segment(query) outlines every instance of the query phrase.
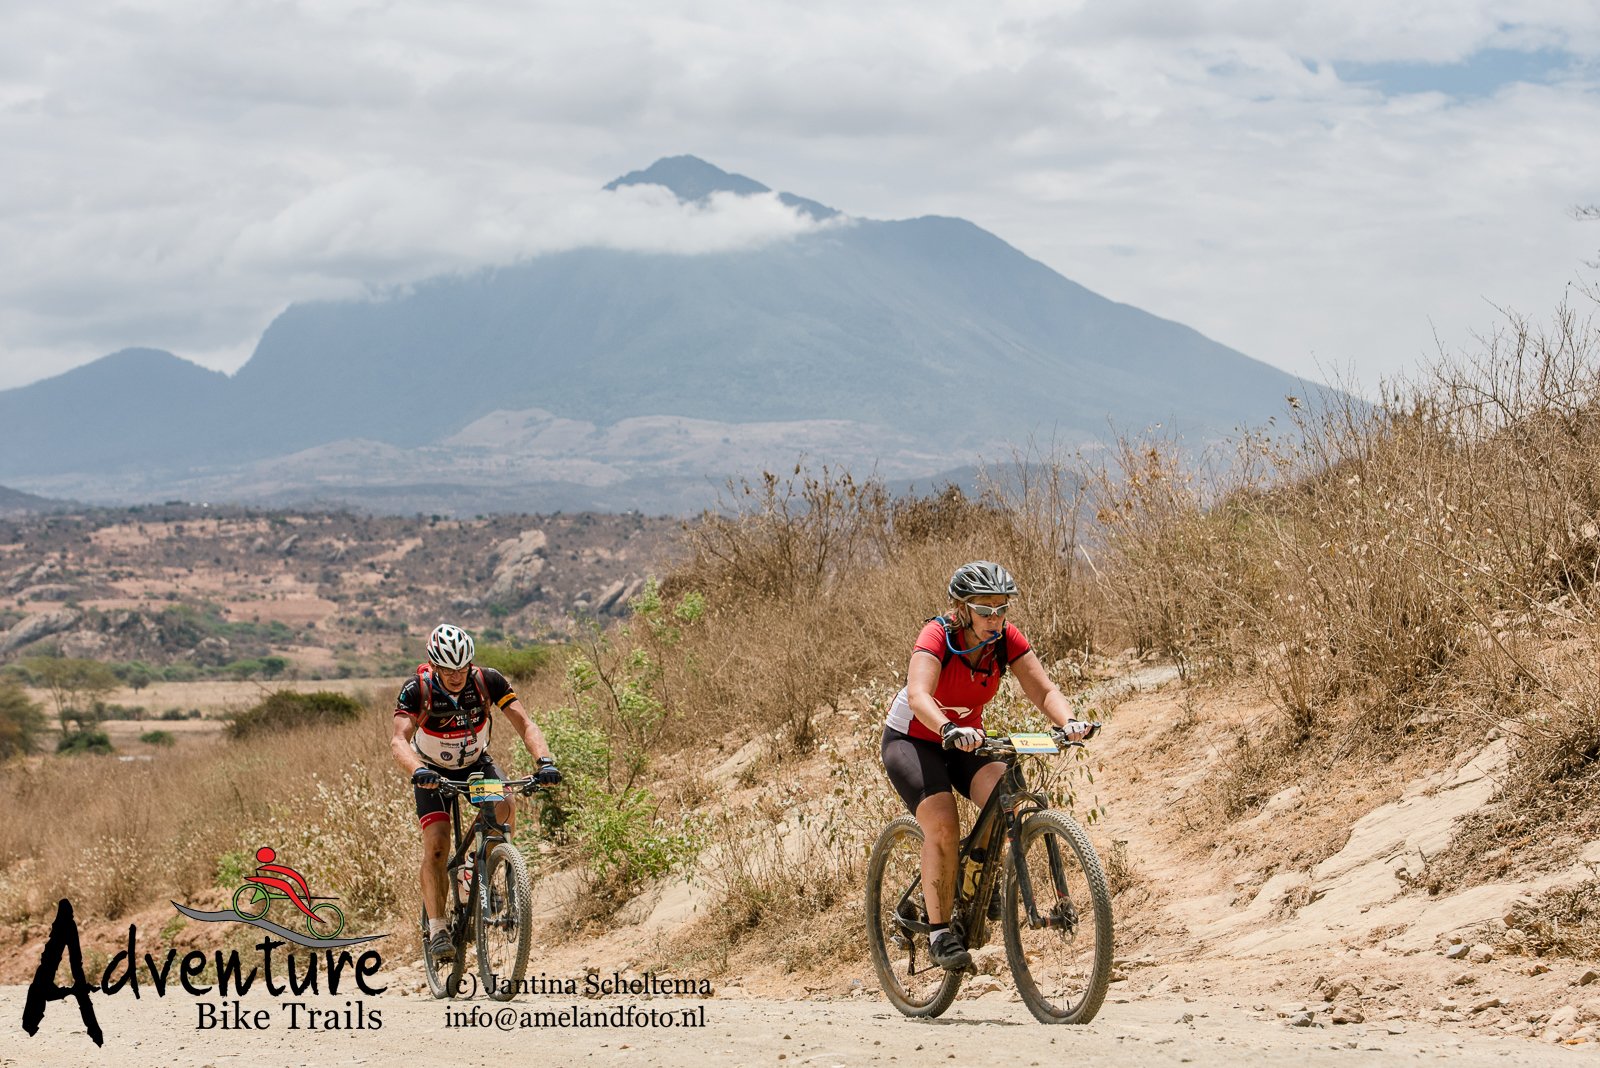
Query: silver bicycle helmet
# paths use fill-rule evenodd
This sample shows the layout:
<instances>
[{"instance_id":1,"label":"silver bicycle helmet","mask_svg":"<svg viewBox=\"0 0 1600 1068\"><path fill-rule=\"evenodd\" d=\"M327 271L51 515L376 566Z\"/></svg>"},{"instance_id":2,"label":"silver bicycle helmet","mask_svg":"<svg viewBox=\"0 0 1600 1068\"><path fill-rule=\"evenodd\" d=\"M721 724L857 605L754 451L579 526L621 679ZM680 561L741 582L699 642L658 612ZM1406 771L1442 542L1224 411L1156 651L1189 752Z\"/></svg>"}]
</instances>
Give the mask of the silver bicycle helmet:
<instances>
[{"instance_id":1,"label":"silver bicycle helmet","mask_svg":"<svg viewBox=\"0 0 1600 1068\"><path fill-rule=\"evenodd\" d=\"M434 629L428 641L427 650L428 660L434 665L445 669L458 670L469 666L473 661L475 650L472 638L461 628L448 624L442 624Z\"/></svg>"},{"instance_id":2,"label":"silver bicycle helmet","mask_svg":"<svg viewBox=\"0 0 1600 1068\"><path fill-rule=\"evenodd\" d=\"M1010 573L998 564L988 561L975 561L963 565L955 571L949 582L948 593L953 600L966 601L974 597L989 595L1014 596L1017 592L1016 584Z\"/></svg>"}]
</instances>

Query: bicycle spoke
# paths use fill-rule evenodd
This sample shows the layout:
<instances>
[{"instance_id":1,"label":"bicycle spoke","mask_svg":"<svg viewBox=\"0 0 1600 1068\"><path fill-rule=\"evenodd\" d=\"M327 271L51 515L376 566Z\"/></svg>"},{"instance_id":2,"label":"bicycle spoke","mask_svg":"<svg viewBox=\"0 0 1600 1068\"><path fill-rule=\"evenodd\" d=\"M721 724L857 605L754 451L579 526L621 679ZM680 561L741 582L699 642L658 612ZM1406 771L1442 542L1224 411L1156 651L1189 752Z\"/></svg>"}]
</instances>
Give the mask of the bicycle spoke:
<instances>
[{"instance_id":1,"label":"bicycle spoke","mask_svg":"<svg viewBox=\"0 0 1600 1068\"><path fill-rule=\"evenodd\" d=\"M866 903L869 944L881 985L892 1003L906 1015L935 1016L947 1009L961 980L960 972L948 972L931 961L926 932L910 930L905 920L924 925L928 922L921 888L920 861L923 835L912 817L901 817L886 827L874 849L869 865Z\"/></svg>"},{"instance_id":2,"label":"bicycle spoke","mask_svg":"<svg viewBox=\"0 0 1600 1068\"><path fill-rule=\"evenodd\" d=\"M1017 872L1007 879L1005 905L1006 943L1013 973L1021 996L1037 1018L1046 1022L1087 1023L1098 1010L1108 985L1112 954L1110 895L1097 858L1081 828L1064 812L1048 811L1029 817L1022 830L1025 876ZM1024 893L1031 893L1039 924L1031 925Z\"/></svg>"},{"instance_id":3,"label":"bicycle spoke","mask_svg":"<svg viewBox=\"0 0 1600 1068\"><path fill-rule=\"evenodd\" d=\"M510 1000L524 976L531 938L532 909L529 879L524 858L514 846L503 842L491 848L479 886L478 917L478 960L485 993L498 1000Z\"/></svg>"}]
</instances>

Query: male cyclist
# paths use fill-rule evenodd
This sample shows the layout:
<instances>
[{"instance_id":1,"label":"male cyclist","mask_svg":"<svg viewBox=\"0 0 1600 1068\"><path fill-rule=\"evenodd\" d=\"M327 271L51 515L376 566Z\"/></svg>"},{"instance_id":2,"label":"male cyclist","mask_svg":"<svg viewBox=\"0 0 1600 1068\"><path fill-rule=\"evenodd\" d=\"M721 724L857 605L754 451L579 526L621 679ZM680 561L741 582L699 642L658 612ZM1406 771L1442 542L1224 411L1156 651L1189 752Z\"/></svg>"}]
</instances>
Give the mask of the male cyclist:
<instances>
[{"instance_id":1,"label":"male cyclist","mask_svg":"<svg viewBox=\"0 0 1600 1068\"><path fill-rule=\"evenodd\" d=\"M451 960L455 952L446 921L447 859L451 840L451 828L444 801L438 793L439 780L464 781L475 771L487 778L504 778L488 753L492 712L499 709L537 762L536 781L549 786L562 781L539 727L528 716L506 678L498 670L473 666L474 642L463 629L443 623L433 631L427 645L428 660L402 688L397 699L391 747L397 763L410 775L424 843L420 879L424 907L429 921L429 943L435 961ZM514 806L509 798L496 806L496 818L509 826L514 820Z\"/></svg>"}]
</instances>

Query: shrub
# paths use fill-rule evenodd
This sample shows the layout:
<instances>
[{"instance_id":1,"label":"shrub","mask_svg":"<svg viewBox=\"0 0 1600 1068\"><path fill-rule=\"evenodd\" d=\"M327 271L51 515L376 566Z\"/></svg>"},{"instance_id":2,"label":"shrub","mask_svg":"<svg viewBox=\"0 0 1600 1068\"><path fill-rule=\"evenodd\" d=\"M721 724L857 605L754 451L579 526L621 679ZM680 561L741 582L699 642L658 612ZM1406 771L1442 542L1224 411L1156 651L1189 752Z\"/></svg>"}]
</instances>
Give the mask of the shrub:
<instances>
[{"instance_id":1,"label":"shrub","mask_svg":"<svg viewBox=\"0 0 1600 1068\"><path fill-rule=\"evenodd\" d=\"M59 740L56 748L57 754L70 755L88 754L99 755L106 755L113 752L114 748L106 732L97 728L86 728L66 732Z\"/></svg>"},{"instance_id":2,"label":"shrub","mask_svg":"<svg viewBox=\"0 0 1600 1068\"><path fill-rule=\"evenodd\" d=\"M227 850L217 858L215 886L231 892L244 882L245 877L254 873L255 862L253 854L241 849Z\"/></svg>"},{"instance_id":3,"label":"shrub","mask_svg":"<svg viewBox=\"0 0 1600 1068\"><path fill-rule=\"evenodd\" d=\"M0 686L0 760L6 760L13 756L33 753L37 747L39 734L44 728L44 717L41 708L18 686Z\"/></svg>"},{"instance_id":4,"label":"shrub","mask_svg":"<svg viewBox=\"0 0 1600 1068\"><path fill-rule=\"evenodd\" d=\"M857 481L850 473L824 469L816 476L797 465L789 477L765 471L758 485L745 480L729 483L717 510L707 512L684 532L692 558L680 572L690 585L717 598L751 596L791 598L818 592L830 585L839 574L882 559L888 536L891 498L880 480Z\"/></svg>"},{"instance_id":5,"label":"shrub","mask_svg":"<svg viewBox=\"0 0 1600 1068\"><path fill-rule=\"evenodd\" d=\"M137 693L149 685L159 677L156 671L147 664L141 661L132 661L113 669L119 678L127 685Z\"/></svg>"},{"instance_id":6,"label":"shrub","mask_svg":"<svg viewBox=\"0 0 1600 1068\"><path fill-rule=\"evenodd\" d=\"M682 640L683 628L699 622L705 608L698 594L685 594L669 609L653 582L633 605L633 619L612 638L594 632L567 663L567 682L572 704L541 716L546 735L563 768L564 788L547 800L540 815L546 829L573 836L595 882L597 900L621 901L647 881L690 862L700 849L701 835L694 821L672 821L661 814L659 801L641 782L672 711L657 650L671 649Z\"/></svg>"},{"instance_id":7,"label":"shrub","mask_svg":"<svg viewBox=\"0 0 1600 1068\"><path fill-rule=\"evenodd\" d=\"M379 766L375 777L370 763L352 763L339 770L316 773L291 796L271 803L269 817L242 836L254 846L272 845L284 862L296 867L307 879L314 894L334 891L353 930L388 921L416 906L415 864L417 852L411 791L393 768ZM218 863L219 874L233 862L225 853Z\"/></svg>"},{"instance_id":8,"label":"shrub","mask_svg":"<svg viewBox=\"0 0 1600 1068\"><path fill-rule=\"evenodd\" d=\"M700 849L700 834L693 820L676 825L660 816L658 804L650 792L641 788L614 795L588 791L576 809L574 823L592 872L603 883L615 883L619 897L648 880L666 874L694 858Z\"/></svg>"},{"instance_id":9,"label":"shrub","mask_svg":"<svg viewBox=\"0 0 1600 1068\"><path fill-rule=\"evenodd\" d=\"M538 645L522 647L500 644L481 644L476 647L475 661L478 665L495 669L511 679L519 681L530 680L541 672L554 659L551 647Z\"/></svg>"},{"instance_id":10,"label":"shrub","mask_svg":"<svg viewBox=\"0 0 1600 1068\"><path fill-rule=\"evenodd\" d=\"M305 693L281 690L273 693L251 708L235 716L225 729L228 737L236 740L267 732L280 732L306 727L327 727L354 720L361 714L362 704L345 694L326 691Z\"/></svg>"},{"instance_id":11,"label":"shrub","mask_svg":"<svg viewBox=\"0 0 1600 1068\"><path fill-rule=\"evenodd\" d=\"M1538 957L1550 956L1590 959L1600 953L1600 879L1592 877L1574 885L1561 885L1545 891L1532 901L1524 899L1515 903L1506 917L1506 927L1490 935L1503 947ZM1507 938L1514 931L1521 931L1521 939Z\"/></svg>"},{"instance_id":12,"label":"shrub","mask_svg":"<svg viewBox=\"0 0 1600 1068\"><path fill-rule=\"evenodd\" d=\"M158 729L145 732L141 734L139 740L143 743L165 748L169 748L175 745L175 737L171 732Z\"/></svg>"},{"instance_id":13,"label":"shrub","mask_svg":"<svg viewBox=\"0 0 1600 1068\"><path fill-rule=\"evenodd\" d=\"M1249 491L1250 467L1230 464L1225 473L1206 477L1174 438L1120 439L1111 462L1092 471L1087 496L1094 509L1094 546L1090 551L1100 591L1124 635L1142 652L1153 650L1177 661L1186 670L1191 663L1227 663L1254 638L1245 628L1250 613L1243 608L1261 596L1255 571L1248 561L1258 538L1249 514L1232 503Z\"/></svg>"}]
</instances>

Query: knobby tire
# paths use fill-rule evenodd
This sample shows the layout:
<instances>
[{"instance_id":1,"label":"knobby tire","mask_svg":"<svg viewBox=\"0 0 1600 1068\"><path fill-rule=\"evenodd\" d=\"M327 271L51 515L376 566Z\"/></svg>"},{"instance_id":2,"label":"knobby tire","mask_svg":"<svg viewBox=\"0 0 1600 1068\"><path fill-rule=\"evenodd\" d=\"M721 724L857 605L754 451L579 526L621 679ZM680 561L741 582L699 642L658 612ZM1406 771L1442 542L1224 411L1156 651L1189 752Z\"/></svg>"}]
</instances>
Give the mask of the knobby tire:
<instances>
[{"instance_id":1,"label":"knobby tire","mask_svg":"<svg viewBox=\"0 0 1600 1068\"><path fill-rule=\"evenodd\" d=\"M871 853L867 872L865 902L869 949L881 987L891 1003L906 1016L928 1018L940 1016L952 1004L965 973L945 970L932 963L925 932L907 933L895 922L894 914L906 887L916 880L911 900L920 922L928 920L920 884L920 857L924 834L912 816L906 815L893 820L883 829ZM896 934L906 945L896 944Z\"/></svg>"},{"instance_id":2,"label":"knobby tire","mask_svg":"<svg viewBox=\"0 0 1600 1068\"><path fill-rule=\"evenodd\" d=\"M1085 832L1067 812L1048 809L1031 815L1021 826L1022 850L1039 916L1075 919L1073 927L1030 927L1015 865L1007 866L1003 918L1007 955L1019 995L1037 1020L1047 1023L1087 1024L1100 1009L1109 986L1113 957L1113 920L1109 887L1097 856Z\"/></svg>"},{"instance_id":3,"label":"knobby tire","mask_svg":"<svg viewBox=\"0 0 1600 1068\"><path fill-rule=\"evenodd\" d=\"M507 1001L514 997L525 975L531 940L532 914L530 881L525 859L517 848L508 842L498 842L489 853L479 887L477 929L478 964L484 992L494 1000Z\"/></svg>"}]
</instances>

